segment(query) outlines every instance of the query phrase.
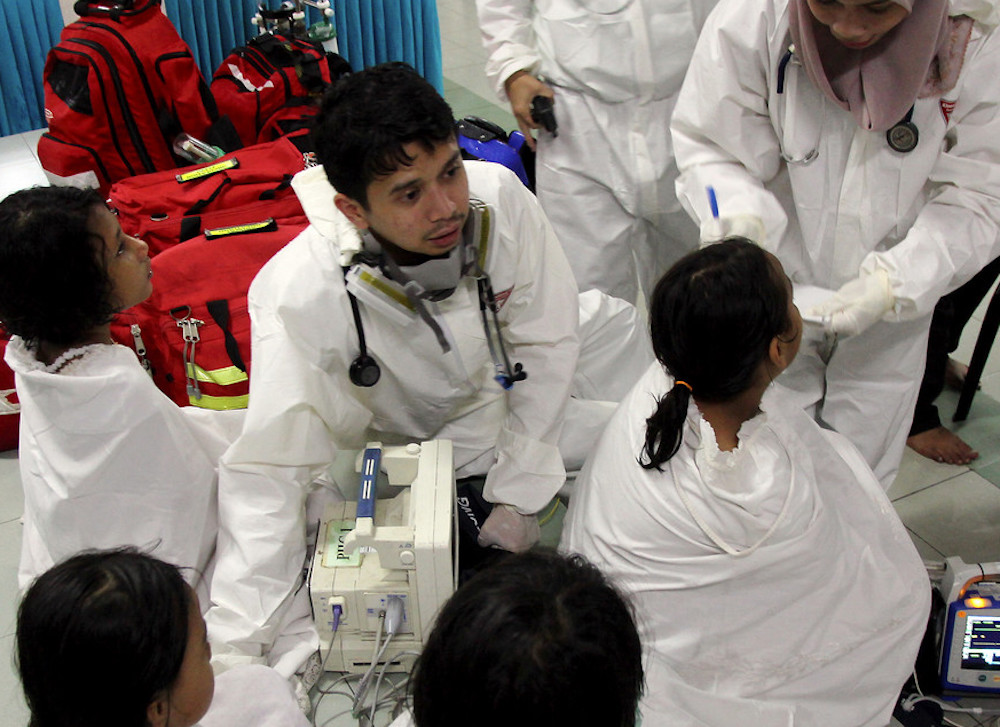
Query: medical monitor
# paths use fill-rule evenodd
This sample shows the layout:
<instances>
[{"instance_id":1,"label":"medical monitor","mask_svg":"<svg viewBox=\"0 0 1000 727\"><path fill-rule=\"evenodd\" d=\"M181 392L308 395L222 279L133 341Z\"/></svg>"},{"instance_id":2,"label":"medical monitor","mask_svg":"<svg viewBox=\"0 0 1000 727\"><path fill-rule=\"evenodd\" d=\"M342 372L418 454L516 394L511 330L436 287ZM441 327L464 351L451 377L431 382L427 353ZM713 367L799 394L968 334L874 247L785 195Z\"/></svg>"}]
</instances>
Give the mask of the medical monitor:
<instances>
[{"instance_id":1,"label":"medical monitor","mask_svg":"<svg viewBox=\"0 0 1000 727\"><path fill-rule=\"evenodd\" d=\"M941 665L941 682L945 693L973 693L983 696L1000 696L1000 574L996 564L974 564L970 566L950 558L947 566L958 575L946 581L951 599L948 605L942 642Z\"/></svg>"},{"instance_id":2,"label":"medical monitor","mask_svg":"<svg viewBox=\"0 0 1000 727\"><path fill-rule=\"evenodd\" d=\"M391 599L403 602L403 622L384 655L388 670L408 671L432 627L437 612L455 589L457 576L455 517L455 476L451 441L439 440L388 448L372 442L356 459L357 492L355 500L328 505L321 520L309 578L311 600L326 670L364 673L370 667L376 647L387 637L384 615Z\"/></svg>"}]
</instances>

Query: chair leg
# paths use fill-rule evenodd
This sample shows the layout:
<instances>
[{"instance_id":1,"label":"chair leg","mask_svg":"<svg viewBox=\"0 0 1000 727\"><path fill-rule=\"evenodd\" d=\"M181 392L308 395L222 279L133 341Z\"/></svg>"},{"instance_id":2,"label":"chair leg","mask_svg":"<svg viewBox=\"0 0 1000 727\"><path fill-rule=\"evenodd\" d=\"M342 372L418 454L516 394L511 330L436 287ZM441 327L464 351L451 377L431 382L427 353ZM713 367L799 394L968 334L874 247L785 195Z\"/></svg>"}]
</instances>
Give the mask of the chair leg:
<instances>
[{"instance_id":1,"label":"chair leg","mask_svg":"<svg viewBox=\"0 0 1000 727\"><path fill-rule=\"evenodd\" d=\"M1000 288L998 288L991 299L979 334L974 349L967 374L961 391L959 401L953 417L953 421L963 421L967 418L973 398L977 389L988 357L1000 326Z\"/></svg>"}]
</instances>

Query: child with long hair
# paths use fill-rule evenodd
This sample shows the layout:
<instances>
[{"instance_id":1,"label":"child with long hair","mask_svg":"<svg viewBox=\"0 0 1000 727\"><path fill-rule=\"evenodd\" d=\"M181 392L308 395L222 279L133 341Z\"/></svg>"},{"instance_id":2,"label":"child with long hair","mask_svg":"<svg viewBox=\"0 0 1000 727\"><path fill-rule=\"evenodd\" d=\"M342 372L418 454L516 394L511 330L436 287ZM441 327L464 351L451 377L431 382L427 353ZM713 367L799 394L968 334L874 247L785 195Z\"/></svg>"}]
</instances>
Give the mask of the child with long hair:
<instances>
[{"instance_id":1,"label":"child with long hair","mask_svg":"<svg viewBox=\"0 0 1000 727\"><path fill-rule=\"evenodd\" d=\"M651 658L643 720L650 724L843 726L884 725L913 663L928 615L930 589L921 561L873 473L855 448L839 435L823 429L770 385L795 360L803 328L789 281L776 257L744 239L730 239L689 254L668 271L655 288L649 308L652 343L658 361L623 401L578 480L565 525L562 546L599 564L635 601Z\"/></svg>"},{"instance_id":2,"label":"child with long hair","mask_svg":"<svg viewBox=\"0 0 1000 727\"><path fill-rule=\"evenodd\" d=\"M551 725L599 725L603 727L636 727L637 707L644 686L643 654L631 604L597 567L578 555L564 555L545 548L536 548L525 553L504 555L472 577L442 606L409 681L414 710L397 718L392 727L463 727L471 723L483 727L547 727Z\"/></svg>"},{"instance_id":3,"label":"child with long hair","mask_svg":"<svg viewBox=\"0 0 1000 727\"><path fill-rule=\"evenodd\" d=\"M0 329L11 337L4 358L14 372L21 407L19 459L25 506L20 576L21 588L56 562L83 549L130 545L154 547L158 556L176 565L189 567L192 581L207 588L217 535L216 466L242 414L179 408L157 389L130 349L113 343L110 327L113 314L146 300L152 290L152 270L145 243L124 233L115 217L95 191L64 187L41 187L16 192L0 202ZM207 609L207 589L200 592Z\"/></svg>"},{"instance_id":4,"label":"child with long hair","mask_svg":"<svg viewBox=\"0 0 1000 727\"><path fill-rule=\"evenodd\" d=\"M198 723L203 727L304 727L309 723L298 708L288 682L267 666L253 665L236 668L215 679L209 662L211 655L198 598L176 567L132 549L83 552L53 567L35 580L26 592L18 611L16 638L17 665L31 717L28 727L190 727Z\"/></svg>"}]
</instances>

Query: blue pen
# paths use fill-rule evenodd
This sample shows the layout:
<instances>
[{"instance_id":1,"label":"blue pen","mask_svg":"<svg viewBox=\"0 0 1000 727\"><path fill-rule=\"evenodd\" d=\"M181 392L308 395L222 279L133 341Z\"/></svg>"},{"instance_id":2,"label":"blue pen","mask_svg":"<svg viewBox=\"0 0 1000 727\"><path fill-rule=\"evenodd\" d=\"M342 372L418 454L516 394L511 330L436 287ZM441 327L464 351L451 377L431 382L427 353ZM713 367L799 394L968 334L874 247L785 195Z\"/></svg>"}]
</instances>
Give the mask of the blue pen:
<instances>
[{"instance_id":1,"label":"blue pen","mask_svg":"<svg viewBox=\"0 0 1000 727\"><path fill-rule=\"evenodd\" d=\"M711 212L714 219L719 220L719 213L717 197L713 186L710 185L706 187Z\"/></svg>"}]
</instances>

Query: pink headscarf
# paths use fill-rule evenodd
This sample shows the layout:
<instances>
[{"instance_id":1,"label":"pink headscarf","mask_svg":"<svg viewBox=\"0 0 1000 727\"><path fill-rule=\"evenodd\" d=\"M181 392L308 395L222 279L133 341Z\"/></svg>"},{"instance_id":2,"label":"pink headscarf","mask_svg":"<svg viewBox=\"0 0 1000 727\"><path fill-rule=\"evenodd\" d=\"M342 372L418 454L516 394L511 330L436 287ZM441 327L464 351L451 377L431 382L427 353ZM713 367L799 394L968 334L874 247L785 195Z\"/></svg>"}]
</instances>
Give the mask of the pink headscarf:
<instances>
[{"instance_id":1,"label":"pink headscarf","mask_svg":"<svg viewBox=\"0 0 1000 727\"><path fill-rule=\"evenodd\" d=\"M824 94L841 107L851 112L860 127L881 132L891 127L904 117L927 83L936 95L949 90L956 81L973 22L964 17L959 32L953 32L948 0L892 0L909 11L909 15L872 47L858 50L848 48L835 39L828 28L815 19L805 0L790 0L790 31L796 50L811 80ZM953 51L956 43L960 46L957 62Z\"/></svg>"}]
</instances>

